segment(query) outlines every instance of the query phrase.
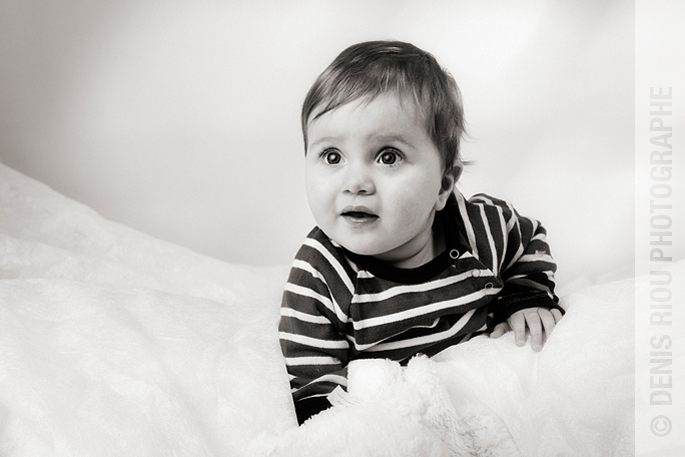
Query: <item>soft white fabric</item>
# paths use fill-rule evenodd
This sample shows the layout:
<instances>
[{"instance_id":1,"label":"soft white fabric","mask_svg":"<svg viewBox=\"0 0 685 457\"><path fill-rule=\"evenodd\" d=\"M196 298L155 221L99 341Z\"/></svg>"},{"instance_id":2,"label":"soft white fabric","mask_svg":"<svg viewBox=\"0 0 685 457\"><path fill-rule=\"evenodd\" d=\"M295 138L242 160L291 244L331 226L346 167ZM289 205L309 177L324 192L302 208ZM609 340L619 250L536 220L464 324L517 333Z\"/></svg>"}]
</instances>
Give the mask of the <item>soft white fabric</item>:
<instances>
[{"instance_id":1,"label":"soft white fabric","mask_svg":"<svg viewBox=\"0 0 685 457\"><path fill-rule=\"evenodd\" d=\"M88 208L61 196L42 185L0 165L0 456L211 456L242 455L257 434L266 430L274 433L296 424L276 333L281 292L288 268L253 269L212 260L105 220Z\"/></svg>"},{"instance_id":2,"label":"soft white fabric","mask_svg":"<svg viewBox=\"0 0 685 457\"><path fill-rule=\"evenodd\" d=\"M440 456L490 452L482 455L515 455L515 447L525 456L617 456L632 453L633 416L633 280L585 288L562 298L568 312L541 353L515 346L510 334L495 340L482 337L444 351L433 359L418 359L405 368L385 361L353 364L350 369L350 394L340 395L335 406L297 428L277 338L278 309L288 267L258 268L228 264L161 241L103 219L93 211L0 164L0 456L169 456L339 455Z\"/></svg>"}]
</instances>

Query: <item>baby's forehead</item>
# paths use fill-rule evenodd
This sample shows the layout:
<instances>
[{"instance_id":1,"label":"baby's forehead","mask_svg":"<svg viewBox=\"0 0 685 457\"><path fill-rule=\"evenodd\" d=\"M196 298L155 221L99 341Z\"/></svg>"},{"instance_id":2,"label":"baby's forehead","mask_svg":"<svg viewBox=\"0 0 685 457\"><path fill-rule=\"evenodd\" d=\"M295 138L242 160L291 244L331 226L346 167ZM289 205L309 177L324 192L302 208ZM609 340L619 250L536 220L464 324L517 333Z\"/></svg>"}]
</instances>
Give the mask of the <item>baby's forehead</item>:
<instances>
[{"instance_id":1,"label":"baby's forehead","mask_svg":"<svg viewBox=\"0 0 685 457\"><path fill-rule=\"evenodd\" d=\"M336 115L344 115L350 117L359 116L363 114L363 108L368 108L370 104L376 106L380 105L387 109L395 110L414 120L418 124L427 129L428 111L417 95L410 92L387 91L376 94L365 94L354 97L335 103L324 103L314 109L308 123L308 127L316 120L328 113L336 113Z\"/></svg>"},{"instance_id":2,"label":"baby's forehead","mask_svg":"<svg viewBox=\"0 0 685 457\"><path fill-rule=\"evenodd\" d=\"M358 98L319 114L316 118L309 122L307 129L307 148L346 144L353 144L360 141L370 146L380 143L395 143L413 147L433 141L421 111L411 98L390 93L374 97Z\"/></svg>"}]
</instances>

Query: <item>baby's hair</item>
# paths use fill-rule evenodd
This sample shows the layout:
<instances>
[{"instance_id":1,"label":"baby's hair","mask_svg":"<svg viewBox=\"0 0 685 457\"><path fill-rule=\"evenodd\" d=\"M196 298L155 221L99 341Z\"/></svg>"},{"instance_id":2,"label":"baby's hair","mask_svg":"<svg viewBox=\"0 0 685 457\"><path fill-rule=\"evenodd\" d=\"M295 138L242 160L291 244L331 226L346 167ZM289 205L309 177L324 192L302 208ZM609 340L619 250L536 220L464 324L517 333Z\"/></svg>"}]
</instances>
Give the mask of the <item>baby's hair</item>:
<instances>
[{"instance_id":1,"label":"baby's hair","mask_svg":"<svg viewBox=\"0 0 685 457\"><path fill-rule=\"evenodd\" d=\"M460 163L460 142L464 132L464 117L461 94L455 80L449 72L441 67L433 55L409 43L397 41L370 41L353 45L344 50L317 79L308 92L302 107L301 120L306 153L307 143L307 130L309 122L342 105L363 98L369 101L380 95L393 92L401 96L410 96L425 118L427 131L442 157L445 169L451 169L453 165Z\"/></svg>"}]
</instances>

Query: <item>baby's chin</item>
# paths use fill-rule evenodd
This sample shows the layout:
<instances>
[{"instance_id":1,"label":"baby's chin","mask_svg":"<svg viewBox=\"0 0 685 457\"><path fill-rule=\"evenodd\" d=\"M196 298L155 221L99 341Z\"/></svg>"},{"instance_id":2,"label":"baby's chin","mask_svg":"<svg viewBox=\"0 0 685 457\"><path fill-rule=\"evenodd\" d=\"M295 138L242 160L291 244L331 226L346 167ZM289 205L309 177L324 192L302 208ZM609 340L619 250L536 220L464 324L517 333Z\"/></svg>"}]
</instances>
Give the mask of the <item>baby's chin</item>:
<instances>
[{"instance_id":1,"label":"baby's chin","mask_svg":"<svg viewBox=\"0 0 685 457\"><path fill-rule=\"evenodd\" d=\"M339 246L343 247L345 250L354 254L362 256L375 257L382 254L382 252L378 252L376 249L368 248L357 246L351 246L347 244L339 243L334 243Z\"/></svg>"},{"instance_id":2,"label":"baby's chin","mask_svg":"<svg viewBox=\"0 0 685 457\"><path fill-rule=\"evenodd\" d=\"M336 243L347 251L360 256L370 257L386 263L390 265L400 264L406 260L402 256L398 256L396 250L400 247L389 250L379 250L373 247L355 246L347 246L340 243Z\"/></svg>"},{"instance_id":3,"label":"baby's chin","mask_svg":"<svg viewBox=\"0 0 685 457\"><path fill-rule=\"evenodd\" d=\"M335 246L344 248L347 251L360 256L371 257L384 262L391 264L401 263L414 256L416 248L412 243L402 242L398 240L380 240L376 237L366 240L361 237L356 239L350 239L351 237L341 240L346 237L335 237L323 230Z\"/></svg>"},{"instance_id":4,"label":"baby's chin","mask_svg":"<svg viewBox=\"0 0 685 457\"><path fill-rule=\"evenodd\" d=\"M377 245L373 246L356 245L337 243L334 240L334 244L342 247L349 252L360 256L371 257L388 265L399 268L416 268L428 262L433 259L434 253L421 249L417 249L417 246L409 243L404 244L388 249L378 250Z\"/></svg>"},{"instance_id":5,"label":"baby's chin","mask_svg":"<svg viewBox=\"0 0 685 457\"><path fill-rule=\"evenodd\" d=\"M331 238L334 245L343 248L347 251L360 256L377 257L383 255L385 251L379 251L376 246L367 246L360 244L356 244L340 242L333 238Z\"/></svg>"}]
</instances>

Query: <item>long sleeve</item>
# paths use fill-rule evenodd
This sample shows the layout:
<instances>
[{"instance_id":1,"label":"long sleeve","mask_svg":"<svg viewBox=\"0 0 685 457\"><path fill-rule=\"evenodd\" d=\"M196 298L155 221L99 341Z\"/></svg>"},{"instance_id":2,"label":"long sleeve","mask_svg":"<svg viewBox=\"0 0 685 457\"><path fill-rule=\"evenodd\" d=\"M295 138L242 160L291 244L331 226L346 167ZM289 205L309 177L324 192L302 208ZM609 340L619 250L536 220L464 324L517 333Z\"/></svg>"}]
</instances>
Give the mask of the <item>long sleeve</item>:
<instances>
[{"instance_id":1,"label":"long sleeve","mask_svg":"<svg viewBox=\"0 0 685 457\"><path fill-rule=\"evenodd\" d=\"M490 219L499 221L491 225L489 232L492 244L501 248L492 250L492 254L496 259L494 267L498 269L504 286L492 308L494 325L504 321L514 313L520 310L535 307L564 310L558 305L558 299L554 293L555 284L554 275L557 268L546 239L547 230L536 220L523 217L507 202L480 194L471 200L483 202L492 208L490 212L497 216ZM495 241L501 237L502 244Z\"/></svg>"},{"instance_id":2,"label":"long sleeve","mask_svg":"<svg viewBox=\"0 0 685 457\"><path fill-rule=\"evenodd\" d=\"M309 417L330 406L326 398L337 386L346 387L346 366L348 362L349 343L344 334L344 328L347 318L331 289L342 289L343 295L347 287L339 275L326 275L313 265L322 264L331 268L331 262L339 266L322 245L309 238L296 257L283 296L279 329L280 342L290 380L291 388L300 424Z\"/></svg>"}]
</instances>

